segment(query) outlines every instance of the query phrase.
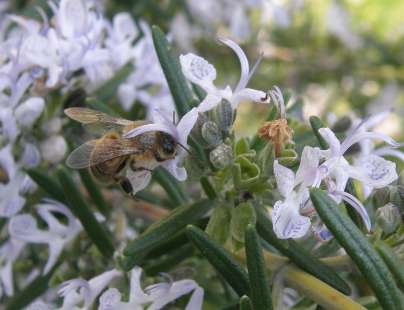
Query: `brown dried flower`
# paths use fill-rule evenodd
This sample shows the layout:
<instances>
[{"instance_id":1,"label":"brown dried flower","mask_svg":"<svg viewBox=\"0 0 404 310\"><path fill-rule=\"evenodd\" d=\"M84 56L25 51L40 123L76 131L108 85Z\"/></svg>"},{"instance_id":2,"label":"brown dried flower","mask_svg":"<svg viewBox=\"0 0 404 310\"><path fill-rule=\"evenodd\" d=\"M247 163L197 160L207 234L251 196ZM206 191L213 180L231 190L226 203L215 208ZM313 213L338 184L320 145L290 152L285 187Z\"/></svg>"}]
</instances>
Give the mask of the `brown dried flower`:
<instances>
[{"instance_id":1,"label":"brown dried flower","mask_svg":"<svg viewBox=\"0 0 404 310\"><path fill-rule=\"evenodd\" d=\"M268 141L273 143L275 147L275 154L278 158L282 150L283 146L291 141L293 134L293 130L289 127L285 118L281 118L273 121L264 123L262 127L258 129L258 136Z\"/></svg>"}]
</instances>

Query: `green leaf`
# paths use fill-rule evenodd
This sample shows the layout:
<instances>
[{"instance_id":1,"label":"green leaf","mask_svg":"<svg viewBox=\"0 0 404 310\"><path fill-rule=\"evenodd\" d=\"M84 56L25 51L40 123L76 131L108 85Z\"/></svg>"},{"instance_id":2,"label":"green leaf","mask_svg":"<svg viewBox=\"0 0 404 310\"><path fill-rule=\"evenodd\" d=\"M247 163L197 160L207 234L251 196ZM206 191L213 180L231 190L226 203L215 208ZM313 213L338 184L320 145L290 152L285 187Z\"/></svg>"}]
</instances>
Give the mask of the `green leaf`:
<instances>
[{"instance_id":1,"label":"green leaf","mask_svg":"<svg viewBox=\"0 0 404 310\"><path fill-rule=\"evenodd\" d=\"M107 81L93 92L97 99L101 101L102 102L106 102L113 98L114 97L116 97L118 87L122 84L133 71L133 65L130 63L128 63L119 70L111 79Z\"/></svg>"},{"instance_id":2,"label":"green leaf","mask_svg":"<svg viewBox=\"0 0 404 310\"><path fill-rule=\"evenodd\" d=\"M255 208L249 203L242 203L232 209L231 219L230 226L230 231L233 238L234 239L239 242L244 242L245 236L245 231L248 225L252 223L255 227L256 219Z\"/></svg>"},{"instance_id":3,"label":"green leaf","mask_svg":"<svg viewBox=\"0 0 404 310\"><path fill-rule=\"evenodd\" d=\"M21 291L16 293L13 297L9 299L5 306L5 310L23 309L47 291L49 287L49 282L54 273L58 269L61 264L59 261L46 275L40 275L36 278Z\"/></svg>"},{"instance_id":4,"label":"green leaf","mask_svg":"<svg viewBox=\"0 0 404 310\"><path fill-rule=\"evenodd\" d=\"M199 250L202 254L212 265L217 271L226 280L239 296L249 293L249 282L247 273L241 265L221 246L216 242L210 239L207 234L195 226L189 225L186 229L188 238Z\"/></svg>"},{"instance_id":5,"label":"green leaf","mask_svg":"<svg viewBox=\"0 0 404 310\"><path fill-rule=\"evenodd\" d=\"M111 234L106 231L105 229L96 219L93 212L87 204L84 198L79 190L76 186L68 171L62 167L57 170L57 177L64 191L64 194L69 208L80 221L85 231L98 249L105 257L110 258L113 256L114 248L112 241Z\"/></svg>"},{"instance_id":6,"label":"green leaf","mask_svg":"<svg viewBox=\"0 0 404 310\"><path fill-rule=\"evenodd\" d=\"M103 215L107 216L110 212L110 208L106 203L97 185L93 180L89 172L85 169L81 169L79 172L81 180L87 191L92 200L97 208Z\"/></svg>"},{"instance_id":7,"label":"green leaf","mask_svg":"<svg viewBox=\"0 0 404 310\"><path fill-rule=\"evenodd\" d=\"M174 205L180 205L186 203L187 199L185 194L181 188L179 182L168 172L164 168L160 167L152 171L153 179L162 186L162 187L166 192L168 196Z\"/></svg>"},{"instance_id":8,"label":"green leaf","mask_svg":"<svg viewBox=\"0 0 404 310\"><path fill-rule=\"evenodd\" d=\"M321 148L322 149L327 149L329 148L328 144L321 135L318 130L321 128L322 128L326 127L319 118L315 116L311 116L309 119L313 132L315 135L318 141Z\"/></svg>"},{"instance_id":9,"label":"green leaf","mask_svg":"<svg viewBox=\"0 0 404 310\"><path fill-rule=\"evenodd\" d=\"M323 190L313 188L310 192L310 196L314 206L318 214L324 223L333 234L340 244L346 251L362 273L373 290L383 309L390 310L397 309L403 309L404 305L401 304L401 300L400 293L388 268L382 259L364 236L348 217L340 212L337 205Z\"/></svg>"},{"instance_id":10,"label":"green leaf","mask_svg":"<svg viewBox=\"0 0 404 310\"><path fill-rule=\"evenodd\" d=\"M396 281L401 288L404 289L404 265L403 263L397 256L394 252L392 248L384 242L382 241L378 241L375 246L377 250L393 274L396 280Z\"/></svg>"},{"instance_id":11,"label":"green leaf","mask_svg":"<svg viewBox=\"0 0 404 310\"><path fill-rule=\"evenodd\" d=\"M172 54L171 48L164 34L160 28L156 26L152 26L152 35L155 49L160 63L168 84L178 113L181 117L189 111L194 100L192 93L182 72L181 67L177 59L177 57Z\"/></svg>"},{"instance_id":12,"label":"green leaf","mask_svg":"<svg viewBox=\"0 0 404 310\"><path fill-rule=\"evenodd\" d=\"M210 217L206 230L206 232L212 239L220 244L225 244L228 239L230 230L230 220L231 216L229 208L227 205L223 204L224 205L217 206L213 211Z\"/></svg>"},{"instance_id":13,"label":"green leaf","mask_svg":"<svg viewBox=\"0 0 404 310\"><path fill-rule=\"evenodd\" d=\"M144 270L147 275L152 276L156 275L162 272L168 272L176 266L181 262L187 258L193 255L194 250L191 244L186 244L181 247L177 248L173 248L167 253L164 256L154 260L147 259L147 263L144 267Z\"/></svg>"},{"instance_id":14,"label":"green leaf","mask_svg":"<svg viewBox=\"0 0 404 310\"><path fill-rule=\"evenodd\" d=\"M253 309L250 298L247 296L245 295L240 298L240 305L239 309L242 310L259 310L262 308L255 308L255 304ZM267 310L271 309L269 308L265 309Z\"/></svg>"},{"instance_id":15,"label":"green leaf","mask_svg":"<svg viewBox=\"0 0 404 310\"><path fill-rule=\"evenodd\" d=\"M342 278L332 269L313 256L299 244L292 240L279 240L272 229L272 222L267 217L263 210L256 208L257 216L257 229L260 236L284 255L288 257L295 264L302 269L345 294L349 295L351 292L350 288Z\"/></svg>"},{"instance_id":16,"label":"green leaf","mask_svg":"<svg viewBox=\"0 0 404 310\"><path fill-rule=\"evenodd\" d=\"M66 200L62 189L56 181L51 178L47 175L37 170L33 169L30 169L26 171L32 180L52 198L64 204L66 203Z\"/></svg>"},{"instance_id":17,"label":"green leaf","mask_svg":"<svg viewBox=\"0 0 404 310\"><path fill-rule=\"evenodd\" d=\"M208 212L212 208L213 204L210 200L202 200L201 201L174 209L168 216L150 226L149 228L134 240L128 243L128 244L124 250L124 255L132 257L127 262L132 264L136 262L138 256L146 255L149 252L172 237L187 225L196 221Z\"/></svg>"},{"instance_id":18,"label":"green leaf","mask_svg":"<svg viewBox=\"0 0 404 310\"><path fill-rule=\"evenodd\" d=\"M255 310L272 310L272 305L271 293L269 290L269 283L261 246L259 237L253 225L249 225L245 234L245 247L248 273L251 291L250 296Z\"/></svg>"}]
</instances>

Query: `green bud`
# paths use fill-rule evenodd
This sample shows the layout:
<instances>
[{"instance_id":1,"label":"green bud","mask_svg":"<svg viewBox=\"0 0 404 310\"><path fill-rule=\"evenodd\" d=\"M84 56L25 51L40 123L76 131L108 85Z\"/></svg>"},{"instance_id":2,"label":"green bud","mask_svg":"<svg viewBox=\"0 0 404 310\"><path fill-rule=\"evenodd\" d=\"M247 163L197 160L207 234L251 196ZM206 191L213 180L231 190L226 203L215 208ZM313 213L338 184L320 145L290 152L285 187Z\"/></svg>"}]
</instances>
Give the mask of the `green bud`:
<instances>
[{"instance_id":1,"label":"green bud","mask_svg":"<svg viewBox=\"0 0 404 310\"><path fill-rule=\"evenodd\" d=\"M210 161L214 167L218 169L222 169L230 164L233 160L233 151L231 147L228 145L223 143L219 145L215 148L215 149L210 152L209 157Z\"/></svg>"},{"instance_id":2,"label":"green bud","mask_svg":"<svg viewBox=\"0 0 404 310\"><path fill-rule=\"evenodd\" d=\"M392 186L390 190L390 202L400 209L404 210L404 186L400 185L401 186Z\"/></svg>"},{"instance_id":3,"label":"green bud","mask_svg":"<svg viewBox=\"0 0 404 310\"><path fill-rule=\"evenodd\" d=\"M201 134L204 140L209 146L214 147L222 143L223 142L219 127L218 128L217 124L211 121L207 121L202 125L201 130Z\"/></svg>"},{"instance_id":4,"label":"green bud","mask_svg":"<svg viewBox=\"0 0 404 310\"><path fill-rule=\"evenodd\" d=\"M231 213L230 230L232 238L239 242L244 243L244 239L245 231L248 225L251 224L255 227L256 219L256 215L255 210L250 203L241 203L233 209Z\"/></svg>"},{"instance_id":5,"label":"green bud","mask_svg":"<svg viewBox=\"0 0 404 310\"><path fill-rule=\"evenodd\" d=\"M403 186L404 186L404 170L400 172L399 177L397 181L397 184Z\"/></svg>"},{"instance_id":6,"label":"green bud","mask_svg":"<svg viewBox=\"0 0 404 310\"><path fill-rule=\"evenodd\" d=\"M214 116L221 131L227 135L229 132L233 124L235 118L235 114L231 105L229 101L222 99L221 103L214 109Z\"/></svg>"},{"instance_id":7,"label":"green bud","mask_svg":"<svg viewBox=\"0 0 404 310\"><path fill-rule=\"evenodd\" d=\"M376 189L374 190L373 195L373 202L376 207L384 206L390 202L390 188L388 187L383 187L385 188Z\"/></svg>"},{"instance_id":8,"label":"green bud","mask_svg":"<svg viewBox=\"0 0 404 310\"><path fill-rule=\"evenodd\" d=\"M393 204L390 203L376 210L376 220L377 224L381 227L384 233L389 234L393 233L401 224L401 218L400 213L398 208L393 205Z\"/></svg>"},{"instance_id":9,"label":"green bud","mask_svg":"<svg viewBox=\"0 0 404 310\"><path fill-rule=\"evenodd\" d=\"M214 209L210 218L206 229L206 233L214 240L221 244L225 244L229 236L230 224L231 213L227 205L220 205Z\"/></svg>"},{"instance_id":10,"label":"green bud","mask_svg":"<svg viewBox=\"0 0 404 310\"><path fill-rule=\"evenodd\" d=\"M291 167L297 164L298 162L298 156L297 152L293 149L285 149L283 150L282 150L279 157L278 158L279 163L284 166L287 167Z\"/></svg>"},{"instance_id":11,"label":"green bud","mask_svg":"<svg viewBox=\"0 0 404 310\"><path fill-rule=\"evenodd\" d=\"M335 124L331 128L333 132L344 132L348 130L351 126L352 125L352 121L350 117L346 116L342 116L344 117L339 118Z\"/></svg>"}]
</instances>

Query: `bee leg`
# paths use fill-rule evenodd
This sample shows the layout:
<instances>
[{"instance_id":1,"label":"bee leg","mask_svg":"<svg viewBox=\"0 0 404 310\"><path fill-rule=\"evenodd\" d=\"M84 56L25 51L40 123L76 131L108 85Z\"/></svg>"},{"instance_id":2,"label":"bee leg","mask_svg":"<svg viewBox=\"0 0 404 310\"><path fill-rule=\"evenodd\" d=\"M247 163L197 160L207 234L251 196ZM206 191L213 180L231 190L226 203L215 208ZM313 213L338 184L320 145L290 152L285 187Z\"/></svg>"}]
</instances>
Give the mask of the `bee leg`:
<instances>
[{"instance_id":1,"label":"bee leg","mask_svg":"<svg viewBox=\"0 0 404 310\"><path fill-rule=\"evenodd\" d=\"M118 183L124 192L132 196L134 196L133 192L133 188L128 178L123 176L115 176L114 180L115 180L116 183Z\"/></svg>"},{"instance_id":2,"label":"bee leg","mask_svg":"<svg viewBox=\"0 0 404 310\"><path fill-rule=\"evenodd\" d=\"M133 159L129 162L129 166L131 170L135 172L138 171L147 171L152 172L153 170L143 167L136 167L135 162L135 160Z\"/></svg>"}]
</instances>

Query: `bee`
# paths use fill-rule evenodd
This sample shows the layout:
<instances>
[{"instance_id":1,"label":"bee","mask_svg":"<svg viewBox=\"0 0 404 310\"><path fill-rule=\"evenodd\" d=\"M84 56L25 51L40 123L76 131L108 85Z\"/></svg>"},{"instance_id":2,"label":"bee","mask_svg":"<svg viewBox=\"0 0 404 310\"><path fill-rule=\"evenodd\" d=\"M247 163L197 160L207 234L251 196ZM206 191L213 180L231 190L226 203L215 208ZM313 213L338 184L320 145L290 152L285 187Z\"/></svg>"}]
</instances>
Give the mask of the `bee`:
<instances>
[{"instance_id":1,"label":"bee","mask_svg":"<svg viewBox=\"0 0 404 310\"><path fill-rule=\"evenodd\" d=\"M134 190L133 185L127 177L121 174L126 168L131 169L135 174L135 182L141 183L144 182L144 178L150 177L150 172L161 163L174 158L177 152L177 143L172 136L164 132L157 131L147 132L133 138L123 138L122 135L139 126L149 123L146 121L132 121L120 118L113 117L104 113L86 108L81 108L76 107L63 110L68 117L85 125L86 127L101 128L104 132L101 138L88 141L77 148L67 157L66 165L73 169L81 169L88 168L95 179L102 183L107 184L115 183L119 184L124 191L129 194L133 194Z\"/></svg>"}]
</instances>

